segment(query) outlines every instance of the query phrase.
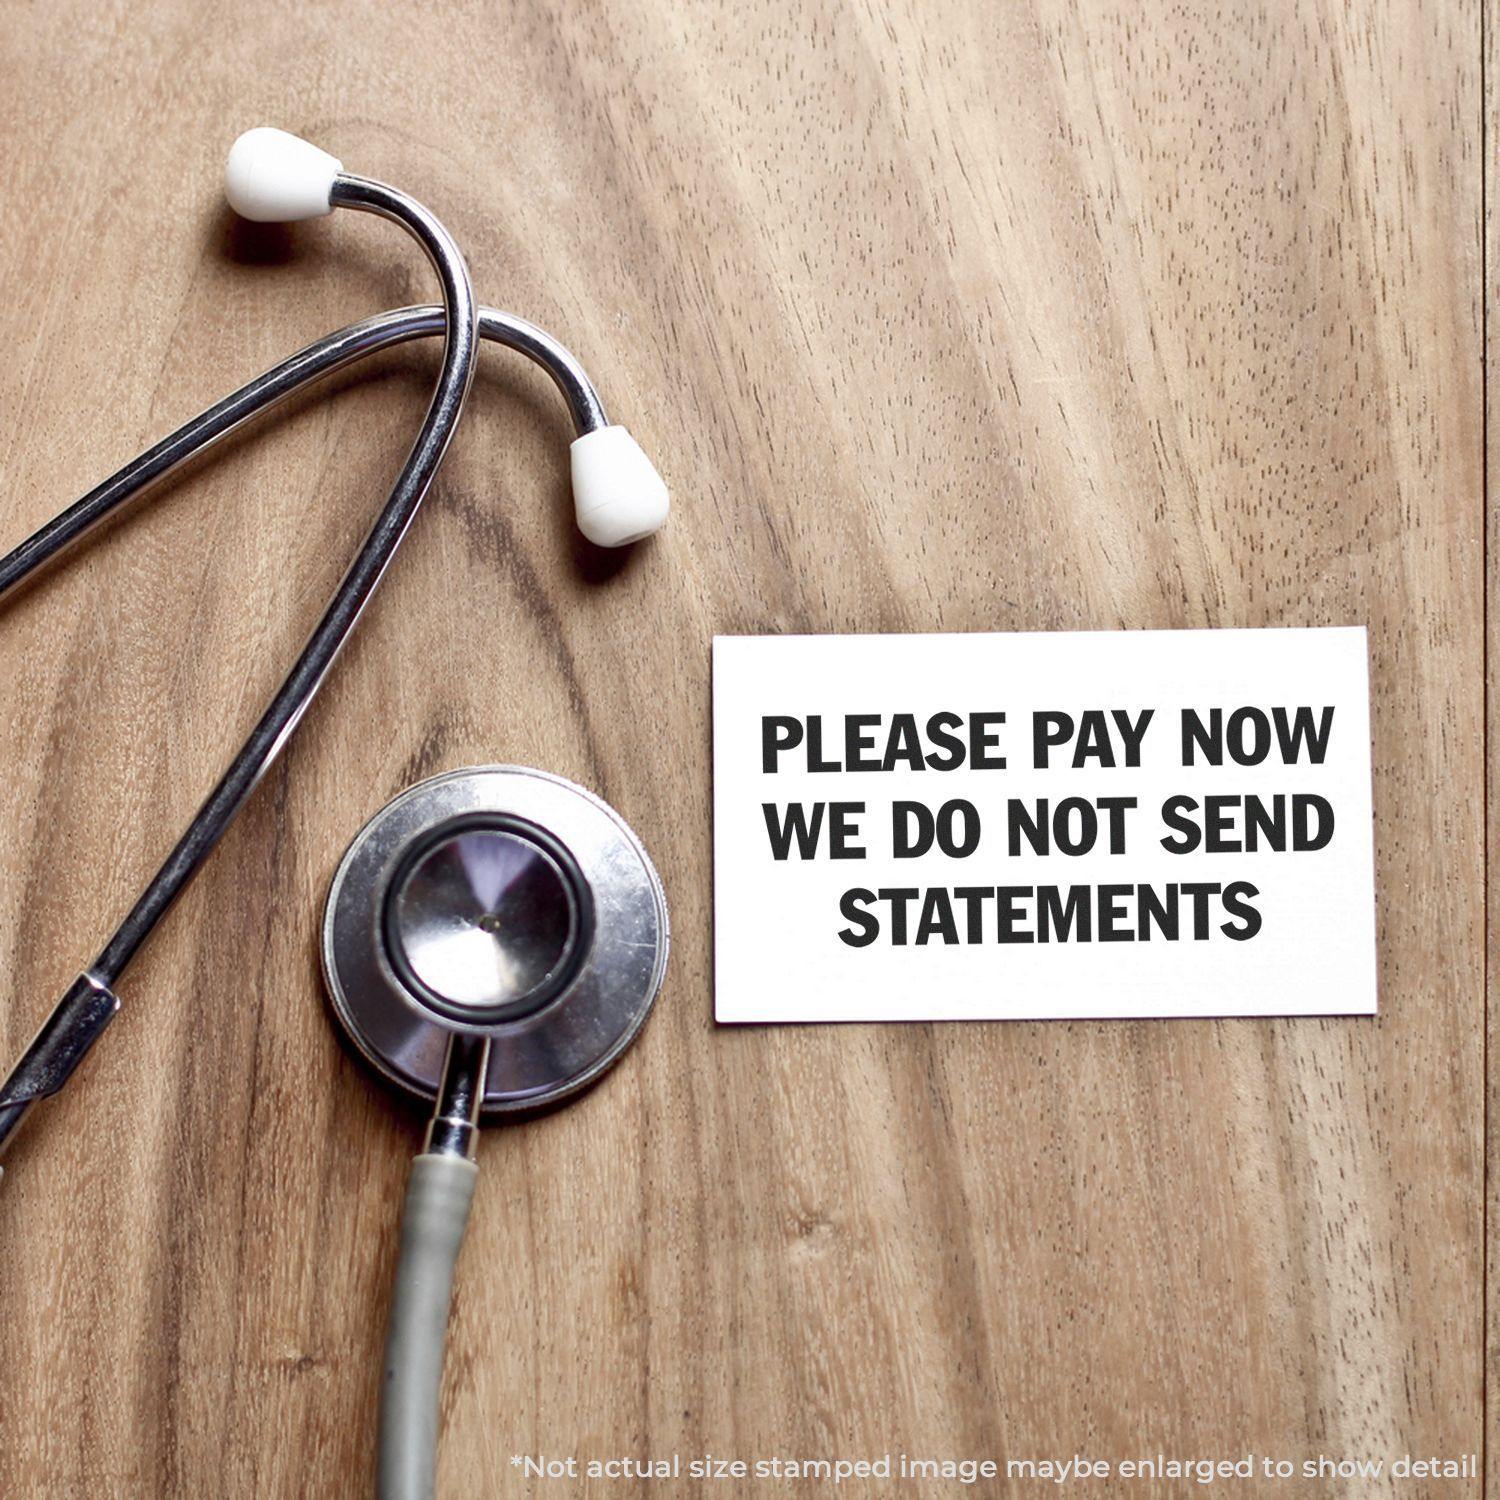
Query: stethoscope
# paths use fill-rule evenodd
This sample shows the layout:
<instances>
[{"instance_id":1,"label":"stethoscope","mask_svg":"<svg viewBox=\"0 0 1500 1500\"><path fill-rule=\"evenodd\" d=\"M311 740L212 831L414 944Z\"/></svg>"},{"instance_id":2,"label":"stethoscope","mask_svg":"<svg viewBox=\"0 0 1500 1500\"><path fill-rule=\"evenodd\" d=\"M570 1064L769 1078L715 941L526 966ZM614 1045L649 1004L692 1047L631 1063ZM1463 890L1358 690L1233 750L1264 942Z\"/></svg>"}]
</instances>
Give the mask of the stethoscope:
<instances>
[{"instance_id":1,"label":"stethoscope","mask_svg":"<svg viewBox=\"0 0 1500 1500\"><path fill-rule=\"evenodd\" d=\"M474 1190L476 1137L481 1120L553 1106L591 1085L636 1037L663 982L669 925L663 887L641 843L617 812L585 789L547 773L506 765L454 770L407 789L365 823L333 876L322 928L322 963L333 1011L350 1044L385 1080L433 1109L407 1188L380 1406L379 1493L390 1500L433 1494L439 1384L453 1270ZM306 384L393 344L441 333L446 346L434 394L388 499L283 685L169 856L96 958L70 986L0 1089L0 1153L36 1103L60 1090L120 1008L115 986L142 944L187 885L293 733L389 565L441 463L468 396L479 338L515 348L547 371L570 409L578 435L570 447L578 526L593 543L620 547L653 533L667 520L667 487L625 428L609 423L595 389L572 354L529 322L476 305L467 269L453 239L427 208L392 187L345 172L336 158L281 130L252 129L230 151L225 189L232 209L251 221L292 222L349 207L397 222L422 246L440 279L442 306L404 308L358 322L303 349L160 441L0 559L0 601L137 494Z\"/></svg>"}]
</instances>

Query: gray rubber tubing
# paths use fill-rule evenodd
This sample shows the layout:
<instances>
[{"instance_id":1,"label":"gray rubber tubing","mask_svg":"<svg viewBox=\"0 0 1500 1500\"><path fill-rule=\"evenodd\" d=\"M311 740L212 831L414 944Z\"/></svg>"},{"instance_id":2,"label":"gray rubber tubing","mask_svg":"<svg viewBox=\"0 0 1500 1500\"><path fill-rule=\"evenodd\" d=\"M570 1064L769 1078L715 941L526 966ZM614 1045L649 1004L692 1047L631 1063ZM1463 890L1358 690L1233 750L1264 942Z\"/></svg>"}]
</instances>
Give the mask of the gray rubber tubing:
<instances>
[{"instance_id":1,"label":"gray rubber tubing","mask_svg":"<svg viewBox=\"0 0 1500 1500\"><path fill-rule=\"evenodd\" d=\"M413 1161L403 1212L400 1247L385 1354L379 1426L378 1500L434 1500L438 1417L445 1340L455 1263L469 1215L477 1174L475 1164L459 1157L423 1154Z\"/></svg>"}]
</instances>

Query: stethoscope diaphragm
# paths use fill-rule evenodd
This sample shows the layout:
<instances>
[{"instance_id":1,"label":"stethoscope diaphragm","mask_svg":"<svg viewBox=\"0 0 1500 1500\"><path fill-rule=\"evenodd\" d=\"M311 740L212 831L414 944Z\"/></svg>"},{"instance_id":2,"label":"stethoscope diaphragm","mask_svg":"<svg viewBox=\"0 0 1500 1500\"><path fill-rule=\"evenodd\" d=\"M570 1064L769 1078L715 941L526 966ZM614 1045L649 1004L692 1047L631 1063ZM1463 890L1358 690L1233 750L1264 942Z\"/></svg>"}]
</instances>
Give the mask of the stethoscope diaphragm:
<instances>
[{"instance_id":1,"label":"stethoscope diaphragm","mask_svg":"<svg viewBox=\"0 0 1500 1500\"><path fill-rule=\"evenodd\" d=\"M390 1082L430 1103L439 1092L448 1040L455 1033L488 1037L491 1044L480 1112L490 1116L545 1107L585 1088L617 1059L641 1029L663 980L668 952L668 916L661 882L639 840L615 810L583 788L555 775L521 767L495 766L448 772L412 787L381 809L356 835L334 874L323 921L322 961L334 1012L355 1049Z\"/></svg>"}]
</instances>

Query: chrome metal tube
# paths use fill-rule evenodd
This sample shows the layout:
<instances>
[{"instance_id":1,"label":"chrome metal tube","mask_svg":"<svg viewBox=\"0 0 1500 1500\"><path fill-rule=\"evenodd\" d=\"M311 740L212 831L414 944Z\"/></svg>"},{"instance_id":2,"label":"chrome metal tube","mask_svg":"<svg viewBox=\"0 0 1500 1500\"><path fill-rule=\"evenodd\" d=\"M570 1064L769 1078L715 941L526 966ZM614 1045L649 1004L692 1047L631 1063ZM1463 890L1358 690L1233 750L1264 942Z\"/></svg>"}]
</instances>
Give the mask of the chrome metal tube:
<instances>
[{"instance_id":1,"label":"chrome metal tube","mask_svg":"<svg viewBox=\"0 0 1500 1500\"><path fill-rule=\"evenodd\" d=\"M386 570L430 486L460 418L472 378L477 344L477 311L466 265L452 237L426 208L401 192L371 180L341 173L329 197L333 205L373 213L397 223L418 241L434 266L442 288L446 338L443 361L434 392L417 435L384 506L308 642L271 703L171 853L83 978L87 987L112 996L113 985L150 932L181 893L293 733ZM69 1007L74 985L0 1090L0 1151L34 1101L59 1088L103 1028L100 1024L73 1035ZM34 1067L39 1048L59 1049L59 1026L71 1065L60 1073Z\"/></svg>"},{"instance_id":2,"label":"chrome metal tube","mask_svg":"<svg viewBox=\"0 0 1500 1500\"><path fill-rule=\"evenodd\" d=\"M383 576L440 465L460 417L472 378L477 339L477 312L466 266L456 244L430 211L403 193L364 178L340 175L330 196L334 205L377 214L405 228L427 252L442 285L447 321L446 346L442 368L426 415L386 503L304 649L263 716L167 860L91 966L92 974L112 986L155 924L175 900L294 731Z\"/></svg>"},{"instance_id":3,"label":"chrome metal tube","mask_svg":"<svg viewBox=\"0 0 1500 1500\"><path fill-rule=\"evenodd\" d=\"M491 1037L455 1032L449 1036L442 1076L433 1115L427 1129L423 1150L424 1154L459 1157L472 1161L476 1153L480 1113L485 1091L491 1045Z\"/></svg>"},{"instance_id":4,"label":"chrome metal tube","mask_svg":"<svg viewBox=\"0 0 1500 1500\"><path fill-rule=\"evenodd\" d=\"M134 499L249 422L273 410L307 386L380 351L421 338L443 334L447 325L443 307L428 304L389 311L347 326L302 349L187 422L117 471L0 559L0 603ZM574 355L543 330L518 316L483 306L478 311L478 336L522 353L547 373L566 402L578 436L609 424L597 390Z\"/></svg>"}]
</instances>

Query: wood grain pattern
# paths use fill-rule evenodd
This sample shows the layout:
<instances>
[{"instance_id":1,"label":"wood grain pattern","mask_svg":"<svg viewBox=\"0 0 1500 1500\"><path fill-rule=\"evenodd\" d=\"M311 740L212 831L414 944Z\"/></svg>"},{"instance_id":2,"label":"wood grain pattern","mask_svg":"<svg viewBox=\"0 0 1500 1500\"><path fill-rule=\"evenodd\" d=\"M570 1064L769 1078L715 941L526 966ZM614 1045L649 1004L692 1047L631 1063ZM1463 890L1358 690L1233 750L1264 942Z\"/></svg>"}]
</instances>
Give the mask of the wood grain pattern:
<instances>
[{"instance_id":1,"label":"wood grain pattern","mask_svg":"<svg viewBox=\"0 0 1500 1500\"><path fill-rule=\"evenodd\" d=\"M675 486L670 531L622 562L587 551L570 533L561 412L540 378L491 351L451 460L389 579L296 741L124 986L127 1007L76 1089L41 1116L11 1158L0 1200L0 1494L335 1496L365 1492L392 1232L415 1123L342 1053L324 1016L313 938L329 872L358 823L414 777L476 761L538 764L596 787L640 829L668 882L676 943L670 986L638 1049L570 1111L490 1138L458 1296L445 1404L445 1493L568 1493L515 1478L511 1453L992 1456L1480 1453L1484 1431L1484 577L1480 14L1478 3L1206 5L808 1L201 6L58 2L0 8L0 484L4 540L18 538L176 422L305 340L373 309L430 297L425 269L387 226L353 221L252 235L218 206L221 152L243 125L276 121L426 198L467 247L479 292L564 336ZM720 632L1363 623L1371 626L1383 1015L1377 1020L715 1030L710 1011L709 637ZM0 634L0 1032L13 1052L149 875L280 678L401 456L435 361L421 348L392 355L236 443L5 610ZM1336 1482L1273 1493L1375 1494Z\"/></svg>"},{"instance_id":2,"label":"wood grain pattern","mask_svg":"<svg viewBox=\"0 0 1500 1500\"><path fill-rule=\"evenodd\" d=\"M1500 12L1495 0L1485 0L1483 36L1484 220L1485 518L1486 751L1485 780L1487 829L1486 854L1486 1137L1485 1298L1486 1494L1500 1494L1500 1382L1493 1377L1500 1368L1500 1332L1493 1310L1500 1307L1500 1242L1490 1228L1500 1225L1500 1176L1493 1170L1500 1150L1500 1073L1495 1062L1500 1056L1500 993L1495 982L1500 970L1500 924L1496 918L1496 854L1500 847L1500 808L1496 802L1497 731L1500 727L1500 694L1496 691L1500 666L1500 620L1493 607L1500 585L1500 520L1489 500L1492 485L1500 480L1500 456L1490 434L1500 432L1496 409L1500 388L1489 380L1497 360L1496 286L1500 276L1500 246L1497 242L1496 195L1500 190L1496 151L1500 141L1500 46L1495 38Z\"/></svg>"}]
</instances>

